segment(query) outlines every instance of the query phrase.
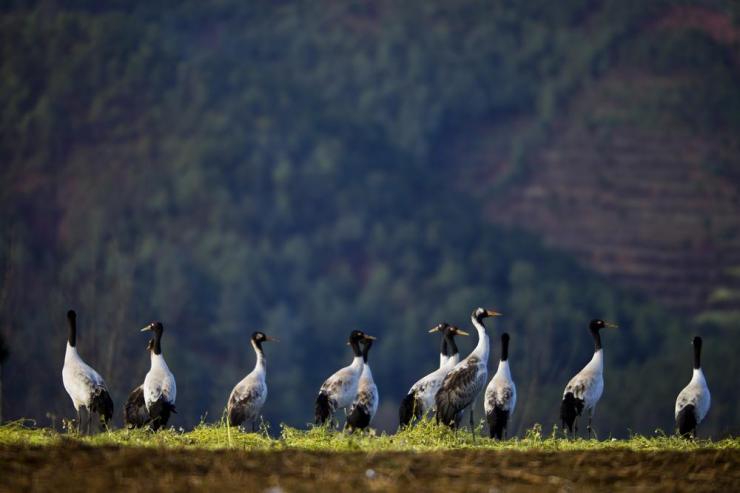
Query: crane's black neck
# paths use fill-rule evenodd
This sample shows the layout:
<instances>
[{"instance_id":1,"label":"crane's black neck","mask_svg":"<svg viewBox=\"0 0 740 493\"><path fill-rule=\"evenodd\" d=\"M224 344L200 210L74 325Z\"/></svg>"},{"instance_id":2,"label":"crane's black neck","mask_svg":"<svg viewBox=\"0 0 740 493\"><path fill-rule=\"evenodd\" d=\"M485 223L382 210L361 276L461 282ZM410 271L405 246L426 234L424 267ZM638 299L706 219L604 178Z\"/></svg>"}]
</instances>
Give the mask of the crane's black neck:
<instances>
[{"instance_id":1,"label":"crane's black neck","mask_svg":"<svg viewBox=\"0 0 740 493\"><path fill-rule=\"evenodd\" d=\"M445 357L449 356L448 355L448 348L447 344L446 335L442 333L440 348L440 354Z\"/></svg>"},{"instance_id":2,"label":"crane's black neck","mask_svg":"<svg viewBox=\"0 0 740 493\"><path fill-rule=\"evenodd\" d=\"M349 342L352 349L355 357L360 357L362 356L362 352L359 346L359 344L357 340L351 337Z\"/></svg>"},{"instance_id":3,"label":"crane's black neck","mask_svg":"<svg viewBox=\"0 0 740 493\"><path fill-rule=\"evenodd\" d=\"M591 327L590 329L594 342L595 351L601 350L602 348L600 333L599 329Z\"/></svg>"},{"instance_id":4,"label":"crane's black neck","mask_svg":"<svg viewBox=\"0 0 740 493\"><path fill-rule=\"evenodd\" d=\"M501 340L502 349L500 361L508 361L509 339L508 334L503 334Z\"/></svg>"},{"instance_id":5,"label":"crane's black neck","mask_svg":"<svg viewBox=\"0 0 740 493\"><path fill-rule=\"evenodd\" d=\"M454 335L447 333L446 332L445 337L448 347L448 356L452 357L453 356L459 352L458 348L454 339Z\"/></svg>"},{"instance_id":6,"label":"crane's black neck","mask_svg":"<svg viewBox=\"0 0 740 493\"><path fill-rule=\"evenodd\" d=\"M161 340L163 332L163 328L161 324L156 324L152 329L154 333L153 341L153 346L152 350L153 354L157 355L161 355Z\"/></svg>"},{"instance_id":7,"label":"crane's black neck","mask_svg":"<svg viewBox=\"0 0 740 493\"><path fill-rule=\"evenodd\" d=\"M701 369L701 354L702 344L700 339L694 341L693 348L693 369Z\"/></svg>"},{"instance_id":8,"label":"crane's black neck","mask_svg":"<svg viewBox=\"0 0 740 493\"><path fill-rule=\"evenodd\" d=\"M372 340L364 340L363 343L362 354L364 363L366 363L367 365L368 359L368 354L370 349L372 345Z\"/></svg>"},{"instance_id":9,"label":"crane's black neck","mask_svg":"<svg viewBox=\"0 0 740 493\"><path fill-rule=\"evenodd\" d=\"M69 310L67 314L68 324L69 329L68 330L68 343L70 347L76 347L76 314L73 310Z\"/></svg>"}]
</instances>

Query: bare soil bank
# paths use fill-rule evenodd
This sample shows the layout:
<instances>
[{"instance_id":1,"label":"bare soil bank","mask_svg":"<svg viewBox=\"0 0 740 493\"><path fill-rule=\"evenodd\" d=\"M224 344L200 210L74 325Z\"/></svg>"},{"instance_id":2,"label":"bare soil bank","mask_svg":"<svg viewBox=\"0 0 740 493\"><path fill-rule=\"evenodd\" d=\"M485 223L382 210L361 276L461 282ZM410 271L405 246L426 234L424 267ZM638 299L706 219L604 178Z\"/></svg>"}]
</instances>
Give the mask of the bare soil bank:
<instances>
[{"instance_id":1,"label":"bare soil bank","mask_svg":"<svg viewBox=\"0 0 740 493\"><path fill-rule=\"evenodd\" d=\"M587 451L569 452L457 451L422 453L342 453L295 451L255 452L232 450L221 451L101 447L68 444L61 446L36 448L13 446L0 447L0 491L206 491L217 492L236 490L282 492L361 491L485 491L588 491L621 489L663 491L740 491L740 450L714 450L687 452Z\"/></svg>"}]
</instances>

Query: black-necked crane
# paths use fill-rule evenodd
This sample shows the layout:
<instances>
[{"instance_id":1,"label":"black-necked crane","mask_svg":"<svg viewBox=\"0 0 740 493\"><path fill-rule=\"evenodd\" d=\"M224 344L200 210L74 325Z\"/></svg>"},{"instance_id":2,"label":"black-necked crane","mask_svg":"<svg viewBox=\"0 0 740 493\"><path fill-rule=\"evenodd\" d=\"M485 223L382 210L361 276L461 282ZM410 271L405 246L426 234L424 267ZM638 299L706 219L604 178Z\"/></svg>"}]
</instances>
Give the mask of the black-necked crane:
<instances>
[{"instance_id":1,"label":"black-necked crane","mask_svg":"<svg viewBox=\"0 0 740 493\"><path fill-rule=\"evenodd\" d=\"M107 387L102 377L91 367L82 360L78 353L76 345L77 339L76 314L74 310L69 310L67 314L68 326L68 337L62 374L64 387L71 399L77 413L78 432L81 432L81 423L80 414L81 408L85 408L87 415L87 432L90 433L91 429L92 413L97 413L103 426L107 426L113 414L113 402Z\"/></svg>"},{"instance_id":2,"label":"black-necked crane","mask_svg":"<svg viewBox=\"0 0 740 493\"><path fill-rule=\"evenodd\" d=\"M588 425L589 439L592 435L592 419L595 407L602 395L604 386L603 377L603 370L604 366L600 330L604 328L618 328L615 324L598 319L593 319L588 326L594 341L594 353L589 363L569 381L565 388L561 404L560 416L564 427L574 436L578 432L576 419L584 410L588 412Z\"/></svg>"},{"instance_id":3,"label":"black-necked crane","mask_svg":"<svg viewBox=\"0 0 740 493\"><path fill-rule=\"evenodd\" d=\"M454 357L455 361L452 366L453 366L459 362L459 351L456 345L453 348L449 346L444 330L441 330L446 326L450 325L444 322L430 329L428 333L434 333L438 332L441 334L440 343L439 365L438 369L446 366Z\"/></svg>"},{"instance_id":4,"label":"black-necked crane","mask_svg":"<svg viewBox=\"0 0 740 493\"><path fill-rule=\"evenodd\" d=\"M501 337L501 356L497 370L486 389L484 401L484 407L489 429L489 437L501 440L507 430L509 420L515 409L517 397L516 386L511 376L508 358L508 352L510 337L508 333L503 333Z\"/></svg>"},{"instance_id":5,"label":"black-necked crane","mask_svg":"<svg viewBox=\"0 0 740 493\"><path fill-rule=\"evenodd\" d=\"M123 413L124 426L130 429L141 428L147 425L149 421L149 414L147 410L144 398L143 383L131 391L124 407ZM147 353L150 354L154 346L154 339L150 339L147 345Z\"/></svg>"},{"instance_id":6,"label":"black-necked crane","mask_svg":"<svg viewBox=\"0 0 740 493\"><path fill-rule=\"evenodd\" d=\"M350 333L348 344L351 346L354 356L352 363L333 374L322 384L315 402L315 422L322 425L332 418L337 409L345 409L351 405L356 395L360 377L365 364L359 344L361 340L376 339L359 330L355 330Z\"/></svg>"},{"instance_id":7,"label":"black-necked crane","mask_svg":"<svg viewBox=\"0 0 740 493\"><path fill-rule=\"evenodd\" d=\"M475 436L474 427L473 408L478 395L485 386L487 379L487 366L490 344L483 321L486 317L501 316L498 312L481 308L477 308L471 315L471 320L478 333L478 342L472 353L460 362L448 373L435 397L436 413L436 421L455 428L459 427L465 410L469 408L471 433Z\"/></svg>"},{"instance_id":8,"label":"black-necked crane","mask_svg":"<svg viewBox=\"0 0 740 493\"><path fill-rule=\"evenodd\" d=\"M693 371L692 378L689 383L679 394L676 401L674 414L678 431L681 436L685 437L696 436L696 431L697 427L705 417L710 407L711 397L701 366L701 360L702 338L697 336L693 340Z\"/></svg>"},{"instance_id":9,"label":"black-necked crane","mask_svg":"<svg viewBox=\"0 0 740 493\"><path fill-rule=\"evenodd\" d=\"M171 413L176 413L175 403L176 399L176 382L162 355L161 346L161 340L163 332L163 325L159 322L153 322L140 330L154 332L154 341L150 356L150 369L145 378L143 386L143 390L145 405L149 415L151 429L155 431L167 425Z\"/></svg>"},{"instance_id":10,"label":"black-necked crane","mask_svg":"<svg viewBox=\"0 0 740 493\"><path fill-rule=\"evenodd\" d=\"M372 372L368 363L368 355L373 343L372 339L366 339L362 341L362 352L364 364L362 372L359 381L357 395L350 408L347 417L347 427L351 430L359 429L364 430L370 425L377 411L379 400L379 395L378 390L373 378Z\"/></svg>"},{"instance_id":11,"label":"black-necked crane","mask_svg":"<svg viewBox=\"0 0 740 493\"><path fill-rule=\"evenodd\" d=\"M268 391L266 383L266 359L262 347L262 343L272 341L277 342L277 339L268 336L262 332L258 331L251 334L251 344L256 354L256 361L254 369L235 386L229 397L227 407L227 417L229 425L238 427L251 422L253 433L256 429L256 423L267 397Z\"/></svg>"},{"instance_id":12,"label":"black-necked crane","mask_svg":"<svg viewBox=\"0 0 740 493\"><path fill-rule=\"evenodd\" d=\"M410 389L401 402L399 410L399 423L401 427L409 425L414 419L419 420L434 409L436 394L449 371L459 362L459 352L453 336L460 335L466 336L469 334L444 322L432 328L429 333L441 332L442 338L439 368L417 381Z\"/></svg>"}]
</instances>

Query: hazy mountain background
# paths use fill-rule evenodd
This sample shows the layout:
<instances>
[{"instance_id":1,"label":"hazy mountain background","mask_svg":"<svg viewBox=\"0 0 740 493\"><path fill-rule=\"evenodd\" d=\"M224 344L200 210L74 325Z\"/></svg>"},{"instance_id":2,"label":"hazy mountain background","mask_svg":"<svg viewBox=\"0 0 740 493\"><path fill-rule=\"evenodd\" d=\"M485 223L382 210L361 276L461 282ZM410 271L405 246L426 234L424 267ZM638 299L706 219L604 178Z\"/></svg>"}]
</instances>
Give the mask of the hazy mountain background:
<instances>
[{"instance_id":1,"label":"hazy mountain background","mask_svg":"<svg viewBox=\"0 0 740 493\"><path fill-rule=\"evenodd\" d=\"M141 382L149 364L140 328L155 319L164 322L163 352L178 381L177 427L219 419L231 387L253 366L249 334L259 328L283 342L267 346L269 397L263 413L274 429L282 422L301 427L312 420L314 396L323 380L352 357L345 343L348 331L359 327L380 338L370 358L382 399L376 426L390 431L396 427L398 402L414 381L437 365L438 340L425 332L443 319L469 329L469 312L481 305L506 314L488 326L493 343L490 367L495 368L501 332L512 333L511 362L520 397L513 428L518 434L538 421L548 430L556 421L564 383L592 356L587 323L594 316L619 322L621 329L604 333L607 386L594 423L601 436L672 429L674 398L691 377L691 336L705 336L704 364L714 403L701 433L717 437L740 433L738 390L740 327L740 9L737 2L669 0L250 2L226 0L213 2L4 2L0 10L0 330L11 351L3 372L4 419L28 417L45 426L75 414L61 383L67 308L79 310L79 352L106 378L115 399L117 422L128 391ZM464 355L473 347L475 337L460 342Z\"/></svg>"}]
</instances>

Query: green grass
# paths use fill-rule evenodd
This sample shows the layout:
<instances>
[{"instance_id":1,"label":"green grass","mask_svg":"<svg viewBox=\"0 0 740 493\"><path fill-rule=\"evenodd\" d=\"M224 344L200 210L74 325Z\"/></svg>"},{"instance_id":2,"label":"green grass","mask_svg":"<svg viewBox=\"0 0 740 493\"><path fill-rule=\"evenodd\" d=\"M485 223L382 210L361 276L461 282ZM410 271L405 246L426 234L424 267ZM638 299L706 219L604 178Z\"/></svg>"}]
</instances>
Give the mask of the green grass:
<instances>
[{"instance_id":1,"label":"green grass","mask_svg":"<svg viewBox=\"0 0 740 493\"><path fill-rule=\"evenodd\" d=\"M458 449L540 451L614 450L621 449L644 451L690 451L702 449L740 449L740 438L728 438L717 441L709 440L686 440L657 431L655 435L650 437L636 435L626 440L607 439L603 440L563 439L555 428L549 435L543 435L540 425L535 425L524 437L498 442L480 436L474 441L467 429L456 433L431 421L423 421L414 427L395 434L356 433L349 434L318 427L302 430L282 425L279 438L271 438L264 427L257 433L247 433L219 424L202 424L187 432L170 429L155 433L145 430L117 430L89 436L81 436L74 432L60 433L50 429L26 427L21 421L0 426L0 445L50 446L74 442L96 446L152 447L204 449L235 449L265 451L286 449L341 452L356 451L378 452L393 451L436 451Z\"/></svg>"}]
</instances>

